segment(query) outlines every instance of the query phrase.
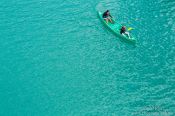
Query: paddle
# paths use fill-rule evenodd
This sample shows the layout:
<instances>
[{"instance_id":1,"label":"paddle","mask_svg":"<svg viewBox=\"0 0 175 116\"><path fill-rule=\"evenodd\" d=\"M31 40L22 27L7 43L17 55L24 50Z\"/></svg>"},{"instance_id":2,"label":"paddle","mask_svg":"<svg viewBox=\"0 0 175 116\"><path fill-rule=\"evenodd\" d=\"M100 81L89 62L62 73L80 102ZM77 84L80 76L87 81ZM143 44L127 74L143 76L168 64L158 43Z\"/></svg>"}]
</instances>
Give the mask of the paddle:
<instances>
[{"instance_id":1,"label":"paddle","mask_svg":"<svg viewBox=\"0 0 175 116\"><path fill-rule=\"evenodd\" d=\"M129 26L127 30L130 31L134 29L135 28L130 27Z\"/></svg>"},{"instance_id":2,"label":"paddle","mask_svg":"<svg viewBox=\"0 0 175 116\"><path fill-rule=\"evenodd\" d=\"M127 28L127 31L135 30L133 29L135 28L129 27L124 26ZM122 26L124 25L123 23Z\"/></svg>"}]
</instances>

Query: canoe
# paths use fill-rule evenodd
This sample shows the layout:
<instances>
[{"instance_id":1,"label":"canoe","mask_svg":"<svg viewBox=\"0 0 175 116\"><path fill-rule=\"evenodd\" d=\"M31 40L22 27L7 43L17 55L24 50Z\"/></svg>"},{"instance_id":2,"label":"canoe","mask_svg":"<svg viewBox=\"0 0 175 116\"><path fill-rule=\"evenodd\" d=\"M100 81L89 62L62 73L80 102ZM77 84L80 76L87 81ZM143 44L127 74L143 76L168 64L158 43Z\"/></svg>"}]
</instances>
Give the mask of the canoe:
<instances>
[{"instance_id":1,"label":"canoe","mask_svg":"<svg viewBox=\"0 0 175 116\"><path fill-rule=\"evenodd\" d=\"M98 12L98 15L100 19L107 28L108 26L108 30L109 29L117 36L121 38L132 42L136 42L135 36L134 38L130 33L130 39L128 36L120 34L120 30L122 27L122 25L116 21L112 18L112 19L114 23L113 24L109 22L107 24L106 22L103 18L102 15L104 14L100 12Z\"/></svg>"}]
</instances>

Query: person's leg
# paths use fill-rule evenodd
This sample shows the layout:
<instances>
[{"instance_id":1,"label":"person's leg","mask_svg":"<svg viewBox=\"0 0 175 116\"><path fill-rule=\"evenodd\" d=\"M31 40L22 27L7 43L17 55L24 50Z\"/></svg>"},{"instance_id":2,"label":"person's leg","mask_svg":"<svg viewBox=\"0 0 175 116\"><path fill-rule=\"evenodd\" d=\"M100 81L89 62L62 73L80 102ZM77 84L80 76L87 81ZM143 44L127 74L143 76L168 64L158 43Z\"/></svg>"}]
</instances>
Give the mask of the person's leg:
<instances>
[{"instance_id":1,"label":"person's leg","mask_svg":"<svg viewBox=\"0 0 175 116\"><path fill-rule=\"evenodd\" d=\"M106 18L103 19L107 22L105 23L108 23L108 19Z\"/></svg>"},{"instance_id":2,"label":"person's leg","mask_svg":"<svg viewBox=\"0 0 175 116\"><path fill-rule=\"evenodd\" d=\"M112 23L113 23L112 19L110 18L107 19Z\"/></svg>"},{"instance_id":3,"label":"person's leg","mask_svg":"<svg viewBox=\"0 0 175 116\"><path fill-rule=\"evenodd\" d=\"M130 35L129 32L125 32L125 33L130 39Z\"/></svg>"}]
</instances>

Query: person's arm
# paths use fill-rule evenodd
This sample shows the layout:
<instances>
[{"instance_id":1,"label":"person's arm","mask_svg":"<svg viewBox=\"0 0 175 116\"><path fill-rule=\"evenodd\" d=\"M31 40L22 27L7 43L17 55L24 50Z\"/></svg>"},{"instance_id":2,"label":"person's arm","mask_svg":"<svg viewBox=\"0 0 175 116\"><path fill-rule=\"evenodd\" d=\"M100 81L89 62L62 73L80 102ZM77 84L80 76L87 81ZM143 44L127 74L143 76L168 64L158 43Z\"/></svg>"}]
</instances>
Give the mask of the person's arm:
<instances>
[{"instance_id":1,"label":"person's arm","mask_svg":"<svg viewBox=\"0 0 175 116\"><path fill-rule=\"evenodd\" d=\"M108 15L112 18L113 18L111 14Z\"/></svg>"}]
</instances>

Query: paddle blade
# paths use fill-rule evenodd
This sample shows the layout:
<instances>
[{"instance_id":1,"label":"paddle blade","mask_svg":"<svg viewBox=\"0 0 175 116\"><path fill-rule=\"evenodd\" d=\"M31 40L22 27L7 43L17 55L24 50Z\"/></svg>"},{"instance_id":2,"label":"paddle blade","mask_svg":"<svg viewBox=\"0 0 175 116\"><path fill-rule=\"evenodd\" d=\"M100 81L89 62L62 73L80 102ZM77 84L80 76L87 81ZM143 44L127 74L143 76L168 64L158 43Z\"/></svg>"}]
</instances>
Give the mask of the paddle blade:
<instances>
[{"instance_id":1,"label":"paddle blade","mask_svg":"<svg viewBox=\"0 0 175 116\"><path fill-rule=\"evenodd\" d=\"M128 30L129 31L134 29L135 28L129 27Z\"/></svg>"}]
</instances>

